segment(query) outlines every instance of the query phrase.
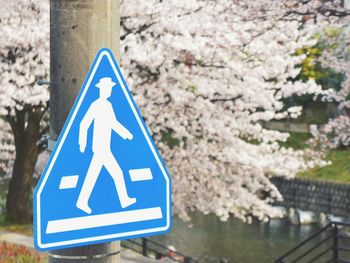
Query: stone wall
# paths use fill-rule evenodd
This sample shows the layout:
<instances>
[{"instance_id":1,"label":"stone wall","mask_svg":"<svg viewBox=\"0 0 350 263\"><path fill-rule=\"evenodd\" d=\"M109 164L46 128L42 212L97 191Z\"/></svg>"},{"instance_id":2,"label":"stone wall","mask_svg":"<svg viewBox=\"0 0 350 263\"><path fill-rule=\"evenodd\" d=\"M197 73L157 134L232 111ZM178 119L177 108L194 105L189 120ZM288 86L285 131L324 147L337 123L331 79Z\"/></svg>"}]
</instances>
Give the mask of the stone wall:
<instances>
[{"instance_id":1,"label":"stone wall","mask_svg":"<svg viewBox=\"0 0 350 263\"><path fill-rule=\"evenodd\" d=\"M271 180L276 186L284 197L284 201L276 203L276 205L280 205L289 208L294 208L303 210L323 213L327 213L340 216L350 216L350 184L341 184L329 182L314 180L297 178L293 179L287 179L280 177L273 177Z\"/></svg>"},{"instance_id":2,"label":"stone wall","mask_svg":"<svg viewBox=\"0 0 350 263\"><path fill-rule=\"evenodd\" d=\"M263 125L265 128L275 130L287 132L307 133L309 133L310 129L310 127L309 129L310 124L302 123L290 123L286 122L268 121L270 122L265 122Z\"/></svg>"}]
</instances>

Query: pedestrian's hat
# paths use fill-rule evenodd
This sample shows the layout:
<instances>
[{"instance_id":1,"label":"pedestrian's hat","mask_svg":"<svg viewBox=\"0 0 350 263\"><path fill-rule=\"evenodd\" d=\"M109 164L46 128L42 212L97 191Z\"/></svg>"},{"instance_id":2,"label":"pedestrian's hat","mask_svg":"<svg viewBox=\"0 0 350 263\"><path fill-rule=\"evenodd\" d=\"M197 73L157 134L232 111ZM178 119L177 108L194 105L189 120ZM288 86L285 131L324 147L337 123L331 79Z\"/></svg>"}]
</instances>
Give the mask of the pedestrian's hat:
<instances>
[{"instance_id":1,"label":"pedestrian's hat","mask_svg":"<svg viewBox=\"0 0 350 263\"><path fill-rule=\"evenodd\" d=\"M109 77L104 77L106 78L102 78L98 81L100 82L96 84L96 87L101 88L111 87L115 86L116 83L112 81L113 80Z\"/></svg>"},{"instance_id":2,"label":"pedestrian's hat","mask_svg":"<svg viewBox=\"0 0 350 263\"><path fill-rule=\"evenodd\" d=\"M172 245L170 245L167 247L169 251L176 252L176 248Z\"/></svg>"}]
</instances>

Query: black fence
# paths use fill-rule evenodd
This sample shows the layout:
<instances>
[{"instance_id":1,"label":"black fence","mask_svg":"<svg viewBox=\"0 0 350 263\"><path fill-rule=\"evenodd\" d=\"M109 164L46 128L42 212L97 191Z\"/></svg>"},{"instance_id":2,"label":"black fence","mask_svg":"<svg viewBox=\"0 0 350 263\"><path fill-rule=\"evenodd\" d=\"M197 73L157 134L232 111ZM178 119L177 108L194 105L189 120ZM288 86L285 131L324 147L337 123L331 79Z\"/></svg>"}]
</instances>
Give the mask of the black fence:
<instances>
[{"instance_id":1,"label":"black fence","mask_svg":"<svg viewBox=\"0 0 350 263\"><path fill-rule=\"evenodd\" d=\"M295 247L277 259L274 263L297 263L306 262L310 263L315 262L338 263L350 263L350 223L331 222Z\"/></svg>"},{"instance_id":2,"label":"black fence","mask_svg":"<svg viewBox=\"0 0 350 263\"><path fill-rule=\"evenodd\" d=\"M132 239L121 241L121 245L126 248L143 255L143 256L158 259L168 258L175 262L190 263L194 263L198 262L191 257L170 249L167 247L152 240L144 238L140 238L136 239Z\"/></svg>"}]
</instances>

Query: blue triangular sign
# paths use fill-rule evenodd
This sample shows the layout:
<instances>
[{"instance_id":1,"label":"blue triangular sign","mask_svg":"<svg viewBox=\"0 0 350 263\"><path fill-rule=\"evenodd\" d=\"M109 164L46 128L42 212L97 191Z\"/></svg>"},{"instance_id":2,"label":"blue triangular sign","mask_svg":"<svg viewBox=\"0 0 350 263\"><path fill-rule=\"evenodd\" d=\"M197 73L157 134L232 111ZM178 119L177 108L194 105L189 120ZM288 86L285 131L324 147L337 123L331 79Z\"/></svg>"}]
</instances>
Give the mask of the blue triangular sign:
<instances>
[{"instance_id":1,"label":"blue triangular sign","mask_svg":"<svg viewBox=\"0 0 350 263\"><path fill-rule=\"evenodd\" d=\"M38 250L49 250L84 245L164 233L171 228L171 184L169 176L155 145L136 105L111 51L101 48L89 72L51 155L34 193L34 243Z\"/></svg>"}]
</instances>

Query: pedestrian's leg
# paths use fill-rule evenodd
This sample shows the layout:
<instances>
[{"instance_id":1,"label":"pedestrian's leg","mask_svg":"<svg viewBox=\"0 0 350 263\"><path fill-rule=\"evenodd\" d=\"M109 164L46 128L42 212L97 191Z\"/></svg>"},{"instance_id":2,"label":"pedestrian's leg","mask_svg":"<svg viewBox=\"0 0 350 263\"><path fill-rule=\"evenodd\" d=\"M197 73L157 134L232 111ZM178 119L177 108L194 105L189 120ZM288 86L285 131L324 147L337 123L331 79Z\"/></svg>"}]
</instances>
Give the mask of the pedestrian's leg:
<instances>
[{"instance_id":1,"label":"pedestrian's leg","mask_svg":"<svg viewBox=\"0 0 350 263\"><path fill-rule=\"evenodd\" d=\"M94 155L92 159L89 167L80 193L76 204L77 208L78 208L89 214L93 211L91 209L88 205L88 201L95 184L102 167L102 164L99 158Z\"/></svg>"},{"instance_id":2,"label":"pedestrian's leg","mask_svg":"<svg viewBox=\"0 0 350 263\"><path fill-rule=\"evenodd\" d=\"M108 154L104 157L106 157L104 164L104 165L111 176L113 178L118 195L122 208L124 208L133 204L136 202L136 198L130 198L128 195L122 170L112 154Z\"/></svg>"}]
</instances>

